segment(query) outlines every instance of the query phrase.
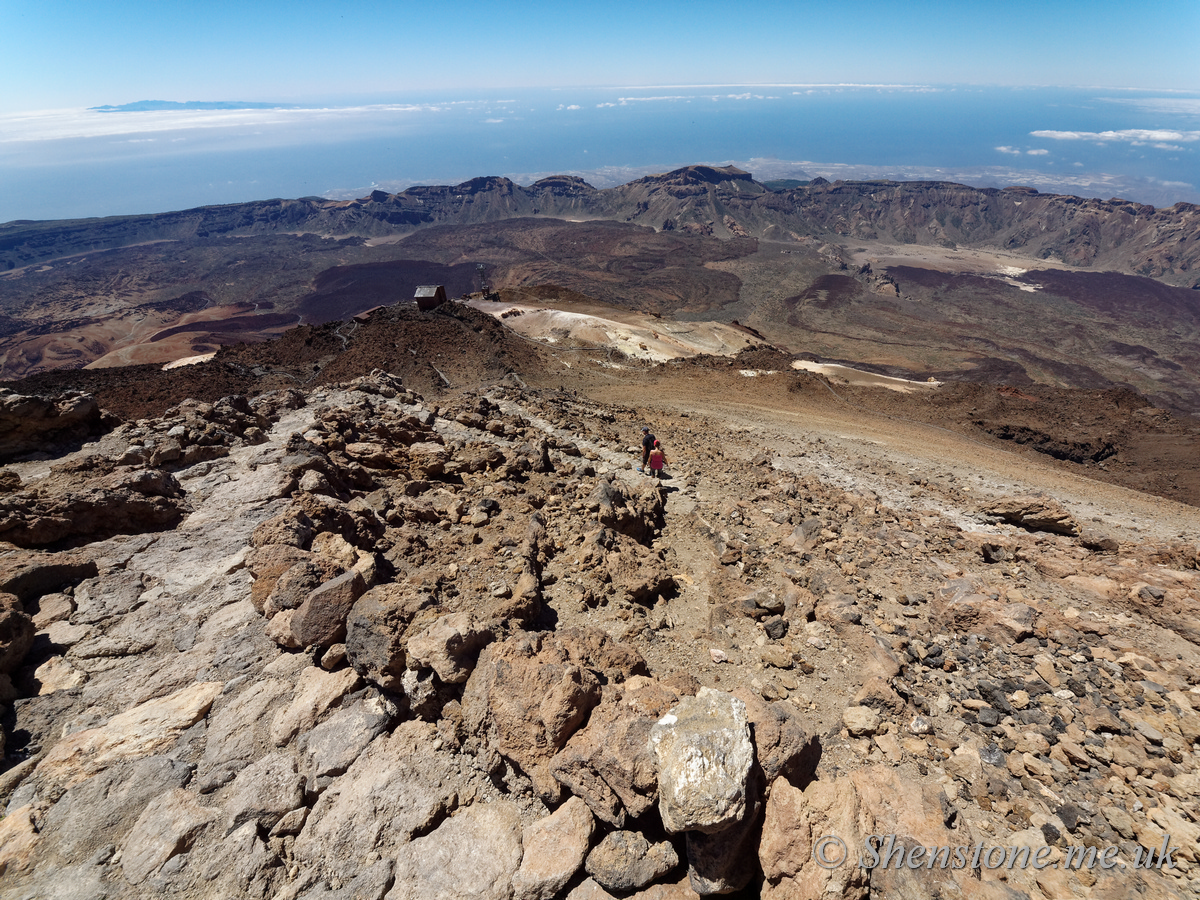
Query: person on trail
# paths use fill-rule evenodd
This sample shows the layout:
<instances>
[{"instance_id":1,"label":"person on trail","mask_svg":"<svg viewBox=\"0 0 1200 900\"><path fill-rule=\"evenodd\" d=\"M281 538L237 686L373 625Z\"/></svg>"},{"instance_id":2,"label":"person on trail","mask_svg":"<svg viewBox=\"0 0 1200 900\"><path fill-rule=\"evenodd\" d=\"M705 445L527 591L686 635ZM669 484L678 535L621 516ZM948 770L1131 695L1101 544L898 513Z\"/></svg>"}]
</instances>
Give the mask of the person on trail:
<instances>
[{"instance_id":1,"label":"person on trail","mask_svg":"<svg viewBox=\"0 0 1200 900\"><path fill-rule=\"evenodd\" d=\"M656 439L647 426L642 426L642 464L637 471L644 471L647 465L651 451L656 443Z\"/></svg>"},{"instance_id":2,"label":"person on trail","mask_svg":"<svg viewBox=\"0 0 1200 900\"><path fill-rule=\"evenodd\" d=\"M656 440L650 453L648 459L650 474L656 478L661 479L664 465L667 461L664 451L659 441Z\"/></svg>"}]
</instances>

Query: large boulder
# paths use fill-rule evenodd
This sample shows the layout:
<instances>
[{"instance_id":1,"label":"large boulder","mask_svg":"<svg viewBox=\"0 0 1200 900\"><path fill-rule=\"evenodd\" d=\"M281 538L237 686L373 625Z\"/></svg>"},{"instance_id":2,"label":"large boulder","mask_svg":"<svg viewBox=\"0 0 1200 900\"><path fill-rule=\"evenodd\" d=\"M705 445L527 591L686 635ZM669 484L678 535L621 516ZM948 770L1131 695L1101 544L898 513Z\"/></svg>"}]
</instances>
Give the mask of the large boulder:
<instances>
[{"instance_id":1,"label":"large boulder","mask_svg":"<svg viewBox=\"0 0 1200 900\"><path fill-rule=\"evenodd\" d=\"M693 890L702 896L734 893L747 886L760 870L755 851L760 839L762 815L762 793L761 782L756 776L749 787L749 809L743 820L718 833L710 834L695 830L686 832L686 848L689 882Z\"/></svg>"},{"instance_id":2,"label":"large boulder","mask_svg":"<svg viewBox=\"0 0 1200 900\"><path fill-rule=\"evenodd\" d=\"M660 596L672 594L676 587L674 580L663 560L657 553L651 552L632 538L604 526L586 535L579 551L581 566L588 576L587 583L594 586L592 591L601 591L618 599L653 605Z\"/></svg>"},{"instance_id":3,"label":"large boulder","mask_svg":"<svg viewBox=\"0 0 1200 900\"><path fill-rule=\"evenodd\" d=\"M983 512L997 517L1008 523L1030 531L1043 531L1072 536L1078 535L1081 529L1076 519L1057 501L1047 497L1036 495L1019 495L1000 498L986 504L983 508Z\"/></svg>"},{"instance_id":4,"label":"large boulder","mask_svg":"<svg viewBox=\"0 0 1200 900\"><path fill-rule=\"evenodd\" d=\"M618 830L608 833L589 853L586 862L586 871L599 884L609 891L628 892L638 890L663 876L679 863L678 855L671 843L663 840L652 845L642 833Z\"/></svg>"},{"instance_id":5,"label":"large boulder","mask_svg":"<svg viewBox=\"0 0 1200 900\"><path fill-rule=\"evenodd\" d=\"M757 693L743 687L734 691L733 695L745 705L747 717L752 727L756 761L762 771L764 783L769 786L781 775L799 781L805 774L806 765L815 765L815 760L807 757L810 743L794 705L785 701L768 702Z\"/></svg>"},{"instance_id":6,"label":"large boulder","mask_svg":"<svg viewBox=\"0 0 1200 900\"><path fill-rule=\"evenodd\" d=\"M555 634L519 634L505 641L491 644L484 649L463 693L462 708L467 732L479 735L485 744L529 774L541 796L556 800L562 790L551 774L549 764L602 698L600 680L575 645Z\"/></svg>"},{"instance_id":7,"label":"large boulder","mask_svg":"<svg viewBox=\"0 0 1200 900\"><path fill-rule=\"evenodd\" d=\"M551 772L572 794L583 799L598 818L617 828L624 827L628 818L638 818L654 804L657 796L657 775L655 759L648 743L651 727L681 698L677 692L643 676L635 676L625 684L623 690L609 689L605 691L604 700L590 715L587 726L574 735L552 761Z\"/></svg>"},{"instance_id":8,"label":"large boulder","mask_svg":"<svg viewBox=\"0 0 1200 900\"><path fill-rule=\"evenodd\" d=\"M749 810L748 786L754 761L754 750L744 703L731 694L702 687L695 697L686 697L651 727L649 746L656 759L659 789L659 810L665 828L671 833L695 830L711 834L723 831L744 818Z\"/></svg>"},{"instance_id":9,"label":"large boulder","mask_svg":"<svg viewBox=\"0 0 1200 900\"><path fill-rule=\"evenodd\" d=\"M250 598L252 604L258 612L263 613L268 599L282 576L298 563L307 561L312 557L309 552L292 545L281 543L272 543L251 549L246 556L246 567L254 577Z\"/></svg>"},{"instance_id":10,"label":"large boulder","mask_svg":"<svg viewBox=\"0 0 1200 900\"><path fill-rule=\"evenodd\" d=\"M421 630L424 622L431 622L433 615L428 611L436 602L434 595L422 585L388 584L371 588L355 602L346 620L346 654L351 666L363 677L384 689L398 693L406 670L407 650L410 629Z\"/></svg>"},{"instance_id":11,"label":"large boulder","mask_svg":"<svg viewBox=\"0 0 1200 900\"><path fill-rule=\"evenodd\" d=\"M1042 614L1035 608L1023 603L998 601L986 593L969 579L955 579L942 586L937 592L932 606L933 618L941 629L949 633L978 634L1006 644L1020 641L1037 632Z\"/></svg>"},{"instance_id":12,"label":"large boulder","mask_svg":"<svg viewBox=\"0 0 1200 900\"><path fill-rule=\"evenodd\" d=\"M510 801L498 800L488 803L474 804L443 823L433 832L401 847L396 855L395 883L386 900L511 900L512 882L522 859L522 832L518 807Z\"/></svg>"},{"instance_id":13,"label":"large boulder","mask_svg":"<svg viewBox=\"0 0 1200 900\"><path fill-rule=\"evenodd\" d=\"M298 609L319 586L345 573L345 567L336 561L307 552L304 557L299 559L279 576L263 602L262 612L268 619L285 610Z\"/></svg>"},{"instance_id":14,"label":"large boulder","mask_svg":"<svg viewBox=\"0 0 1200 900\"><path fill-rule=\"evenodd\" d=\"M588 500L588 506L595 514L600 525L627 536L641 544L646 544L663 524L666 499L664 489L659 485L644 484L640 490L632 488L610 475L599 479Z\"/></svg>"},{"instance_id":15,"label":"large boulder","mask_svg":"<svg viewBox=\"0 0 1200 900\"><path fill-rule=\"evenodd\" d=\"M583 800L572 796L554 813L525 827L522 834L523 855L520 867L513 879L513 900L549 900L561 891L583 864L588 851L595 824L594 818Z\"/></svg>"},{"instance_id":16,"label":"large boulder","mask_svg":"<svg viewBox=\"0 0 1200 900\"><path fill-rule=\"evenodd\" d=\"M371 508L358 505L353 507L334 498L311 493L298 493L294 498L293 508L298 518L301 513L312 525L313 534L333 533L341 535L351 546L371 551L384 532L385 524Z\"/></svg>"},{"instance_id":17,"label":"large boulder","mask_svg":"<svg viewBox=\"0 0 1200 900\"><path fill-rule=\"evenodd\" d=\"M328 647L343 640L346 633L346 620L355 602L365 593L367 586L359 571L351 570L321 585L310 593L291 618L290 623L291 631L300 647Z\"/></svg>"}]
</instances>

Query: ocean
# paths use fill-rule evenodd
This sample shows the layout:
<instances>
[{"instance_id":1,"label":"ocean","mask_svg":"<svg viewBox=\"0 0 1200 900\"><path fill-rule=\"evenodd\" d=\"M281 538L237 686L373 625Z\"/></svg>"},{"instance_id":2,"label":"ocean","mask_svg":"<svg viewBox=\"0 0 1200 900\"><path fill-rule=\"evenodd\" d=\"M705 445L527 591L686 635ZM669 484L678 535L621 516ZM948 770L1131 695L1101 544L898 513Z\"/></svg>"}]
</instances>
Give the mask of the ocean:
<instances>
[{"instance_id":1,"label":"ocean","mask_svg":"<svg viewBox=\"0 0 1200 900\"><path fill-rule=\"evenodd\" d=\"M1164 206L1179 201L1200 203L1200 94L1124 90L906 85L759 85L622 87L337 97L280 109L242 108L231 100L222 109L68 110L0 117L0 220L68 218L155 212L276 197L354 198L377 188L393 191L415 184L454 184L480 175L504 175L524 185L550 174L578 174L600 188L691 163L736 164L761 180L788 178L947 180L982 186L1029 185L1045 191L1096 197L1119 197Z\"/></svg>"}]
</instances>

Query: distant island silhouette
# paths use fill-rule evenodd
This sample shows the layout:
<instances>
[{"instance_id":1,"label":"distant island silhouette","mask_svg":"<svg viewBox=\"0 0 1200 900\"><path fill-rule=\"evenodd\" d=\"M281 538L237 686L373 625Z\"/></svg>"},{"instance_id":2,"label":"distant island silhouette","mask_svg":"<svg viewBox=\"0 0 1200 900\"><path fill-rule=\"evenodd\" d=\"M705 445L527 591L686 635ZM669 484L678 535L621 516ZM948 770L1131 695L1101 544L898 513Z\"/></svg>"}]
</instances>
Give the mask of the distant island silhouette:
<instances>
[{"instance_id":1,"label":"distant island silhouette","mask_svg":"<svg viewBox=\"0 0 1200 900\"><path fill-rule=\"evenodd\" d=\"M292 104L282 104L266 102L232 101L185 101L143 100L119 105L105 105L89 108L89 110L103 112L134 111L195 110L223 110L297 108Z\"/></svg>"}]
</instances>

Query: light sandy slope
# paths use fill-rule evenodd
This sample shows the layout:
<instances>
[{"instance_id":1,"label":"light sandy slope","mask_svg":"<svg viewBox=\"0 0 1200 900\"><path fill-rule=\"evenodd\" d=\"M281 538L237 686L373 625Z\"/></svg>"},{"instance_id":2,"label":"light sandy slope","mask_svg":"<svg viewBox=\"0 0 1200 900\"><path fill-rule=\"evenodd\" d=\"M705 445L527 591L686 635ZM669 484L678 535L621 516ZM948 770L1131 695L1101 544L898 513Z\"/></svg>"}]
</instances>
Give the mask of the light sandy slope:
<instances>
[{"instance_id":1,"label":"light sandy slope","mask_svg":"<svg viewBox=\"0 0 1200 900\"><path fill-rule=\"evenodd\" d=\"M747 332L736 327L715 322L681 322L609 306L560 303L550 305L472 301L469 305L500 318L506 326L524 337L553 344L595 346L609 346L631 357L657 362L701 354L734 355L747 347L762 343Z\"/></svg>"},{"instance_id":2,"label":"light sandy slope","mask_svg":"<svg viewBox=\"0 0 1200 900\"><path fill-rule=\"evenodd\" d=\"M792 364L792 368L824 375L832 381L857 386L879 387L903 393L935 391L942 383L933 379L920 381L876 374L842 365L817 363L805 360L797 360Z\"/></svg>"},{"instance_id":3,"label":"light sandy slope","mask_svg":"<svg viewBox=\"0 0 1200 900\"><path fill-rule=\"evenodd\" d=\"M1072 271L1087 271L1056 260L1040 259L993 249L954 248L918 245L896 245L879 242L860 242L851 252L852 260L858 264L869 262L876 268L904 265L950 273L1013 276L1034 269L1058 269Z\"/></svg>"}]
</instances>

